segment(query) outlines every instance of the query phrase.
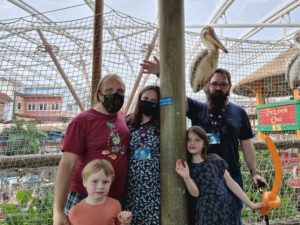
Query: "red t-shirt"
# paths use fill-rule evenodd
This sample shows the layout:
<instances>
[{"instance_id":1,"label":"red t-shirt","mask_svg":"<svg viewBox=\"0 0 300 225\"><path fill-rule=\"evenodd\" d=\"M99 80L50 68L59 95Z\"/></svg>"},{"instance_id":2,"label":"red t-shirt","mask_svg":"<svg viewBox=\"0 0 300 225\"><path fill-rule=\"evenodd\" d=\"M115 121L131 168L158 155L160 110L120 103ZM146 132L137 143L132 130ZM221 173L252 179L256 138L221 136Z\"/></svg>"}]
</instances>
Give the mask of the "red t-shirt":
<instances>
[{"instance_id":1,"label":"red t-shirt","mask_svg":"<svg viewBox=\"0 0 300 225\"><path fill-rule=\"evenodd\" d=\"M105 159L112 163L115 170L115 179L110 189L109 196L119 199L125 196L125 187L127 179L128 163L127 149L130 138L130 134L125 121L123 113L120 112L116 115L107 115L99 112L93 109L90 109L80 114L72 120L66 131L62 148L62 152L70 152L78 155L79 157L72 175L70 190L87 196L87 193L83 185L81 174L82 170L87 163L95 159Z\"/></svg>"},{"instance_id":2,"label":"red t-shirt","mask_svg":"<svg viewBox=\"0 0 300 225\"><path fill-rule=\"evenodd\" d=\"M119 225L120 223L118 219L117 218L118 213L121 211L121 206L119 202L115 199L111 198L108 197L105 201L105 202L99 205L91 205L86 202L85 199L80 202L70 209L70 211L68 215L70 221L72 225Z\"/></svg>"}]
</instances>

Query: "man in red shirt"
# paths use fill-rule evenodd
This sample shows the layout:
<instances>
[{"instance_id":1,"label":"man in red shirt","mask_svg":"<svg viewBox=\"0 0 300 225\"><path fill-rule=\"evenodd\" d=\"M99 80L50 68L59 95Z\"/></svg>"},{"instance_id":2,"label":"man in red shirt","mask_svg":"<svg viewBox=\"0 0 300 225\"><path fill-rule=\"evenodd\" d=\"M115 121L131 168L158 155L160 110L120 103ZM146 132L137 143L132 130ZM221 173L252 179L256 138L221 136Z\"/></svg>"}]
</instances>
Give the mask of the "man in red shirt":
<instances>
[{"instance_id":1,"label":"man in red shirt","mask_svg":"<svg viewBox=\"0 0 300 225\"><path fill-rule=\"evenodd\" d=\"M122 107L124 101L125 87L124 83L118 75L112 74L104 76L98 85L97 96L98 103L92 108L80 114L72 120L67 129L62 147L63 155L59 165L55 182L53 220L53 225L68 225L70 224L66 215L71 207L86 197L87 194L82 182L81 172L85 165L93 159L107 159L113 166L116 174L115 181L110 188L109 196L113 197L120 200L125 194L125 188L127 177L128 165L127 148L130 138L130 134L125 122L123 113L119 111Z\"/></svg>"}]
</instances>

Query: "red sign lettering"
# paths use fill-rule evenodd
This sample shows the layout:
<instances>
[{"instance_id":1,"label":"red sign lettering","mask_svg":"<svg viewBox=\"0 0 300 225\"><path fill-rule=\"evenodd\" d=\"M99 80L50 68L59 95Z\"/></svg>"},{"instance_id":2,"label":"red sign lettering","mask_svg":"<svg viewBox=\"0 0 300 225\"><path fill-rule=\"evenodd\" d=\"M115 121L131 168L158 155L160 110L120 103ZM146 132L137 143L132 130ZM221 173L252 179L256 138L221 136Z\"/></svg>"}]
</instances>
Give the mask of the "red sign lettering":
<instances>
[{"instance_id":1,"label":"red sign lettering","mask_svg":"<svg viewBox=\"0 0 300 225\"><path fill-rule=\"evenodd\" d=\"M296 124L296 120L295 105L293 104L290 105L278 106L274 107L266 108L259 109L259 116L260 124L258 125L275 125L292 124Z\"/></svg>"}]
</instances>

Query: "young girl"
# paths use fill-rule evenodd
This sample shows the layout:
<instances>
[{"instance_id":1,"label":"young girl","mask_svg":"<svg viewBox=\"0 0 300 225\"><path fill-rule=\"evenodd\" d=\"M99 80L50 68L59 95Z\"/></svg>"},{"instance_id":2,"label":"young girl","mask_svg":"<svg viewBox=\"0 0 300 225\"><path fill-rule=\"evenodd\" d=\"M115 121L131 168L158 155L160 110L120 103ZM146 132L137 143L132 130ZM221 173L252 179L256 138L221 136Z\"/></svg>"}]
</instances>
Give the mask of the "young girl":
<instances>
[{"instance_id":1,"label":"young girl","mask_svg":"<svg viewBox=\"0 0 300 225\"><path fill-rule=\"evenodd\" d=\"M208 141L206 133L200 126L191 126L186 133L186 144L188 152L188 163L179 159L176 162L176 171L183 179L190 194L191 195L196 198L196 204L195 225L225 225L223 224L237 225L242 224L239 212L233 197L229 192L228 188L249 207L254 210L256 210L262 207L262 203L253 203L247 196L236 182L232 179L227 170L227 163L215 154L207 155Z\"/></svg>"},{"instance_id":2,"label":"young girl","mask_svg":"<svg viewBox=\"0 0 300 225\"><path fill-rule=\"evenodd\" d=\"M111 164L106 160L91 160L84 168L82 172L83 184L87 190L88 196L79 203L72 207L69 213L69 219L72 225L131 225L131 212L125 211L121 211L121 206L119 202L115 199L107 196L109 192L112 182L115 176L114 170Z\"/></svg>"},{"instance_id":3,"label":"young girl","mask_svg":"<svg viewBox=\"0 0 300 225\"><path fill-rule=\"evenodd\" d=\"M159 87L155 85L148 85L141 90L138 96L138 100L133 112L126 118L131 137L128 150L129 162L127 195L125 208L133 213L132 225L160 225L160 147L159 124Z\"/></svg>"}]
</instances>

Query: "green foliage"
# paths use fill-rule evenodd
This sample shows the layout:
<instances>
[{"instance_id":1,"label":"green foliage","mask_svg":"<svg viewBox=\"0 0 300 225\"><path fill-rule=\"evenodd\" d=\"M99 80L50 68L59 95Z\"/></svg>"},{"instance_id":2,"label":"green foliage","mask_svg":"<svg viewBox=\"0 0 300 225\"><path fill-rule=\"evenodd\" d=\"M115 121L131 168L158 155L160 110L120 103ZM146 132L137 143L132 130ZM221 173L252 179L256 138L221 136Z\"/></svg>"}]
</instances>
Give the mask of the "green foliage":
<instances>
[{"instance_id":1,"label":"green foliage","mask_svg":"<svg viewBox=\"0 0 300 225\"><path fill-rule=\"evenodd\" d=\"M18 221L22 221L23 219L23 214L22 209L15 205L11 204L0 205L2 212L6 213L7 217L4 222L0 222L0 224L7 225L12 225L19 224Z\"/></svg>"},{"instance_id":2,"label":"green foliage","mask_svg":"<svg viewBox=\"0 0 300 225\"><path fill-rule=\"evenodd\" d=\"M32 197L33 191L32 189L29 190L21 190L17 192L16 198L19 203L18 205L8 204L0 205L0 209L8 215L4 222L0 222L1 225L50 225L53 223L52 218L53 196L50 191L46 192L40 196ZM29 205L27 204L32 201Z\"/></svg>"},{"instance_id":3,"label":"green foliage","mask_svg":"<svg viewBox=\"0 0 300 225\"><path fill-rule=\"evenodd\" d=\"M7 136L8 138L8 145L6 155L15 155L32 154L36 154L40 151L41 145L41 139L46 136L46 134L38 130L37 126L33 123L30 121L20 120L16 120L14 126L8 128L4 128L3 133L2 131L2 136Z\"/></svg>"},{"instance_id":4,"label":"green foliage","mask_svg":"<svg viewBox=\"0 0 300 225\"><path fill-rule=\"evenodd\" d=\"M299 212L297 211L295 206L295 202L291 201L291 193L295 192L292 188L282 183L280 192L279 196L282 202L279 208L273 209L269 212L268 217L269 215L269 220L290 218L295 216L299 216ZM273 161L271 155L267 149L258 151L256 156L258 167L261 172L261 175L266 179L267 187L262 191L271 191L273 185L274 179L274 170ZM260 193L253 183L248 173L243 174L244 185L244 189L248 197L255 202L260 202L261 200L262 193ZM261 218L259 213L255 212L248 208L244 206L242 213L243 219L251 221L263 221L263 218ZM293 176L289 171L284 171L282 180L283 181ZM246 164L243 157L241 155L240 160L243 166L247 165ZM242 170L245 171L245 169Z\"/></svg>"},{"instance_id":5,"label":"green foliage","mask_svg":"<svg viewBox=\"0 0 300 225\"><path fill-rule=\"evenodd\" d=\"M33 190L31 189L27 190L26 192L26 190L22 190L18 191L17 196L16 194L16 198L22 207L25 207L27 203L28 203L32 196L33 192Z\"/></svg>"}]
</instances>

